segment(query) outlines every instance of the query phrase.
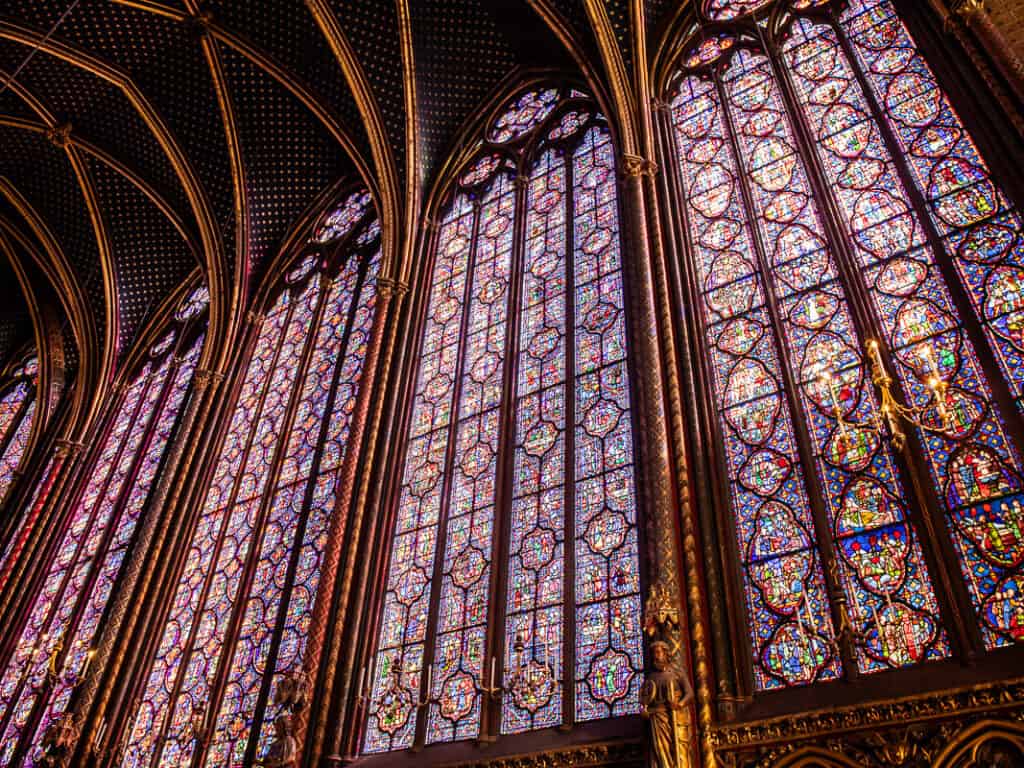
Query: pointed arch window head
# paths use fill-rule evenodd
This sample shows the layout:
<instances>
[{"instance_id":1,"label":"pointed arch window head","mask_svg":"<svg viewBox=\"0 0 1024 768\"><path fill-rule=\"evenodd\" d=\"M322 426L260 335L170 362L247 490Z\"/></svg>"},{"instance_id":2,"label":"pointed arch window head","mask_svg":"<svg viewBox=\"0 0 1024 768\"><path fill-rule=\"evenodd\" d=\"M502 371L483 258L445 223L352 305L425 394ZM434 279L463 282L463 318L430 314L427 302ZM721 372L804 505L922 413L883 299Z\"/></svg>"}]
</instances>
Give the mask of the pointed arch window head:
<instances>
[{"instance_id":1,"label":"pointed arch window head","mask_svg":"<svg viewBox=\"0 0 1024 768\"><path fill-rule=\"evenodd\" d=\"M541 87L514 99L484 132L486 139L450 193L435 240L416 385L376 649L369 671L364 752L373 753L482 737L494 737L638 712L641 654L636 481L615 159L609 130L594 103L579 91Z\"/></svg>"},{"instance_id":2,"label":"pointed arch window head","mask_svg":"<svg viewBox=\"0 0 1024 768\"><path fill-rule=\"evenodd\" d=\"M34 766L41 760L43 736L50 725L68 709L74 689L87 673L115 587L124 578L144 515L187 400L205 332L203 323L191 322L174 318L169 328L145 351L139 371L127 378L124 391L109 404L106 421L82 473L63 520L53 536L53 555L44 560L45 570L37 590L31 594L10 655L2 659L0 689L0 764ZM52 458L44 479L53 468Z\"/></svg>"},{"instance_id":3,"label":"pointed arch window head","mask_svg":"<svg viewBox=\"0 0 1024 768\"><path fill-rule=\"evenodd\" d=\"M705 15L720 22L775 11L778 21L749 38L742 21L699 36L684 51L670 106L676 163L683 199L681 214L692 260L686 267L702 337L727 483L719 491L728 501L744 596L742 620L750 630L753 688L766 691L950 658L958 641L964 652L982 652L1024 641L1024 573L1024 493L1020 447L1023 338L1012 330L1024 316L1022 224L1017 211L994 179L889 0L733 2L710 0ZM899 428L889 393L895 387L919 429ZM910 433L905 450L891 437L894 429Z\"/></svg>"},{"instance_id":4,"label":"pointed arch window head","mask_svg":"<svg viewBox=\"0 0 1024 768\"><path fill-rule=\"evenodd\" d=\"M4 500L10 490L30 442L36 411L36 395L38 376L38 358L33 351L25 360L14 368L7 377L7 382L0 396L0 501Z\"/></svg>"},{"instance_id":5,"label":"pointed arch window head","mask_svg":"<svg viewBox=\"0 0 1024 768\"><path fill-rule=\"evenodd\" d=\"M365 357L376 305L376 281L381 262L379 228L368 192L360 188L344 195L303 250L284 262L278 282L273 285L250 346L237 362L240 385L194 528L185 533L189 547L159 634L159 643L143 674L140 700L128 728L124 766L249 766L266 753L274 736L272 722L280 713L274 694L284 676L302 671L309 622L318 587L324 542L335 505L341 466L348 453L350 421L362 391ZM204 729L205 739L196 739L196 728Z\"/></svg>"},{"instance_id":6,"label":"pointed arch window head","mask_svg":"<svg viewBox=\"0 0 1024 768\"><path fill-rule=\"evenodd\" d=\"M316 228L311 238L311 242L325 244L338 242L343 238L358 224L365 218L372 205L372 199L369 193L365 191L357 191L350 194L336 207L328 213Z\"/></svg>"},{"instance_id":7,"label":"pointed arch window head","mask_svg":"<svg viewBox=\"0 0 1024 768\"><path fill-rule=\"evenodd\" d=\"M208 288L204 283L191 291L187 297L182 301L175 314L175 319L180 322L185 322L197 317L203 313L208 308L210 297Z\"/></svg>"}]
</instances>

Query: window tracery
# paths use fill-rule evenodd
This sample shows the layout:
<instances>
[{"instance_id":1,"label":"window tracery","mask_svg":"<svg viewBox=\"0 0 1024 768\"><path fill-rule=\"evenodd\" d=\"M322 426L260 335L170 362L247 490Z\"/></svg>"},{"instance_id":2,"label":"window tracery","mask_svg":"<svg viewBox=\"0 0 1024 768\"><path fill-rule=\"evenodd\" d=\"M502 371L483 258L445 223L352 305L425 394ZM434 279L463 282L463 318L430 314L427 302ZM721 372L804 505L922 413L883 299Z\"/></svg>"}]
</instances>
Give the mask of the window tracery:
<instances>
[{"instance_id":1,"label":"window tracery","mask_svg":"<svg viewBox=\"0 0 1024 768\"><path fill-rule=\"evenodd\" d=\"M637 712L641 667L637 515L624 294L621 272L616 171L610 132L592 103L580 91L547 88L528 91L508 105L487 132L478 158L460 177L442 217L433 249L434 262L379 634L369 682L369 712L363 749L369 753L475 738L488 731L484 714L500 710L497 731L507 734Z\"/></svg>"},{"instance_id":2,"label":"window tracery","mask_svg":"<svg viewBox=\"0 0 1024 768\"><path fill-rule=\"evenodd\" d=\"M1021 309L1017 292L1021 226L1015 209L997 184L889 0L708 1L704 18L733 23L700 32L684 54L670 109L694 288L714 396L753 652L754 687L765 690L902 667L951 655L956 635L989 650L1024 638L1020 567L1024 550L1019 447L1020 359L1024 346L1011 329ZM877 387L897 387L918 423L905 448L889 435L896 415ZM973 605L975 623L960 628L951 605ZM944 561L958 559L963 580L949 585ZM887 367L895 372L892 382L879 381ZM879 341L878 354L864 350L871 340Z\"/></svg>"},{"instance_id":3,"label":"window tracery","mask_svg":"<svg viewBox=\"0 0 1024 768\"><path fill-rule=\"evenodd\" d=\"M361 386L364 359L376 303L376 281L380 263L379 227L365 190L347 194L312 233L310 250L299 255L285 271L278 294L259 326L255 345L243 369L239 394L191 540L183 568L129 733L124 766L242 765L264 755L273 738L274 692L285 674L301 670L326 531L334 508L338 471L346 453L349 423Z\"/></svg>"}]
</instances>

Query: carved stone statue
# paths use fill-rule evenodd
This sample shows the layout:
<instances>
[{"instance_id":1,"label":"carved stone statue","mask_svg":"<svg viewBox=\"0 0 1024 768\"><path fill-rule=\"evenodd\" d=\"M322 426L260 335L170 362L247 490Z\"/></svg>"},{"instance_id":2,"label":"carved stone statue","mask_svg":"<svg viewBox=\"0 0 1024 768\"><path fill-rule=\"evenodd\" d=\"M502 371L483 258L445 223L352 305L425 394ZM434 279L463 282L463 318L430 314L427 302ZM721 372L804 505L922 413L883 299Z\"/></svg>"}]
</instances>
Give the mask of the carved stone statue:
<instances>
[{"instance_id":1,"label":"carved stone statue","mask_svg":"<svg viewBox=\"0 0 1024 768\"><path fill-rule=\"evenodd\" d=\"M281 713L274 721L275 737L264 756L256 762L265 768L293 768L296 764L298 757L298 745L294 735L294 722L291 714Z\"/></svg>"},{"instance_id":2,"label":"carved stone statue","mask_svg":"<svg viewBox=\"0 0 1024 768\"><path fill-rule=\"evenodd\" d=\"M689 715L687 709L693 696L691 687L685 675L671 664L671 651L668 643L658 640L650 644L652 659L655 671L648 674L641 688L642 714L650 722L653 765L657 768L691 768L691 732Z\"/></svg>"},{"instance_id":3,"label":"carved stone statue","mask_svg":"<svg viewBox=\"0 0 1024 768\"><path fill-rule=\"evenodd\" d=\"M282 678L274 694L274 704L293 713L306 706L309 696L309 680L305 673L300 670L289 673Z\"/></svg>"},{"instance_id":4,"label":"carved stone statue","mask_svg":"<svg viewBox=\"0 0 1024 768\"><path fill-rule=\"evenodd\" d=\"M42 739L43 754L37 764L43 768L51 768L63 765L73 748L78 736L76 720L72 712L67 712L51 722L44 733Z\"/></svg>"}]
</instances>

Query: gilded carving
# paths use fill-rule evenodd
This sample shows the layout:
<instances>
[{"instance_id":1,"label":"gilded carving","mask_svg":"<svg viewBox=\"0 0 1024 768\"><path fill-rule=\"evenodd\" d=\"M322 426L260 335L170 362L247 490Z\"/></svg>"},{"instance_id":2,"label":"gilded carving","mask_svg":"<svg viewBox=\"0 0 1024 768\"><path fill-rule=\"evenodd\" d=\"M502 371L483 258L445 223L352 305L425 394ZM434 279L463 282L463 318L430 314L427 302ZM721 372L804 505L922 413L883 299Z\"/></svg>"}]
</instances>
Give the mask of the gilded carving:
<instances>
[{"instance_id":1,"label":"gilded carving","mask_svg":"<svg viewBox=\"0 0 1024 768\"><path fill-rule=\"evenodd\" d=\"M652 763L655 768L690 768L693 731L688 710L693 697L693 692L686 675L672 664L672 652L668 643L662 640L656 640L649 645L654 669L646 677L640 691L642 714L649 723L650 745L652 753Z\"/></svg>"},{"instance_id":2,"label":"gilded carving","mask_svg":"<svg viewBox=\"0 0 1024 768\"><path fill-rule=\"evenodd\" d=\"M658 165L652 161L637 155L627 154L623 154L621 163L622 171L625 177L654 176L658 173Z\"/></svg>"}]
</instances>

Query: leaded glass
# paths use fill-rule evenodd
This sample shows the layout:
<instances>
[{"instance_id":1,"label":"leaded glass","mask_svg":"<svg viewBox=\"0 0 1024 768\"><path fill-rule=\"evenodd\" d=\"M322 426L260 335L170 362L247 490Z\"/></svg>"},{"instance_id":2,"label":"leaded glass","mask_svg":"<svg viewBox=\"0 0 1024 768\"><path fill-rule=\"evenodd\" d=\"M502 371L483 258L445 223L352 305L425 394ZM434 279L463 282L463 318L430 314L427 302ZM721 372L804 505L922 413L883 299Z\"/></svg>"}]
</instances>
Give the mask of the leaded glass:
<instances>
[{"instance_id":1,"label":"leaded glass","mask_svg":"<svg viewBox=\"0 0 1024 768\"><path fill-rule=\"evenodd\" d=\"M841 611L852 623L853 660L864 673L944 657L952 653L937 587L929 570L946 550L920 518L943 514L955 550L988 649L1024 638L1020 614L1024 607L1021 459L1009 425L1022 405L1024 336L1015 336L1024 305L1020 215L997 184L889 0L708 0L704 15L723 24L710 37L703 31L683 50L682 65L701 74L683 75L672 113L685 205L684 215L707 339L706 358L718 408L753 641L755 686L763 689L838 676L840 659L808 675L806 662L837 654L830 617ZM750 494L793 494L799 495L772 509L781 545L804 556L804 563L782 589L750 591L759 573ZM928 429L914 429L906 453L891 449L866 343L878 336L878 361L893 368L897 400L903 397ZM765 644L782 638L777 622L788 619L808 654L784 676L766 665ZM757 40L735 41L753 13L760 23L775 11L782 24L759 24ZM822 552L829 565L830 589L845 592L842 606L830 605L821 571ZM774 594L789 597L766 616L761 603ZM981 320L982 334L965 329L961 311ZM946 602L956 602L961 585L943 586ZM749 458L735 450L736 433L753 453ZM983 371L999 369L1003 380L990 381Z\"/></svg>"},{"instance_id":2,"label":"leaded glass","mask_svg":"<svg viewBox=\"0 0 1024 768\"><path fill-rule=\"evenodd\" d=\"M280 676L300 670L319 576L319 562L334 501L339 466L347 448L347 429L360 389L366 346L373 321L380 253L372 248L380 228L368 213L369 195L355 192L328 218L339 239L351 231L359 235L336 257L303 256L285 270L281 292L262 322L192 541L159 646L131 729L124 766L241 766L263 756L273 735L273 694ZM210 725L211 735L198 755L193 723L201 718Z\"/></svg>"},{"instance_id":3,"label":"leaded glass","mask_svg":"<svg viewBox=\"0 0 1024 768\"><path fill-rule=\"evenodd\" d=\"M0 456L0 502L5 498L23 458L32 432L36 407L35 396L35 381L22 379L9 388L0 399L0 445L2 449ZM17 373L21 376L35 376L35 370L26 373L29 363Z\"/></svg>"},{"instance_id":4,"label":"leaded glass","mask_svg":"<svg viewBox=\"0 0 1024 768\"><path fill-rule=\"evenodd\" d=\"M364 753L410 748L417 742L418 706L422 699L422 744L480 738L490 727L482 720L483 690L500 691L500 731L505 734L637 712L642 664L635 487L614 159L609 131L581 93L547 89L528 92L514 101L486 135L491 142L544 140L526 163L525 185L515 185L502 155L487 147L466 173L446 209L433 247L434 263L379 634L371 677ZM507 528L507 562L495 562L491 550ZM523 232L521 264L516 264L517 232ZM500 470L508 459L513 470L510 479Z\"/></svg>"},{"instance_id":5,"label":"leaded glass","mask_svg":"<svg viewBox=\"0 0 1024 768\"><path fill-rule=\"evenodd\" d=\"M738 183L735 160L727 145L727 125L715 82L691 76L684 81L672 106L690 235L702 299L704 325L730 481L730 486L753 648L755 682L760 689L836 678L840 670L823 637L833 633L821 563L814 546L815 534L805 472L798 455L792 415L784 397L779 345L772 331L761 272L756 266L753 239ZM818 272L812 260L808 273Z\"/></svg>"},{"instance_id":6,"label":"leaded glass","mask_svg":"<svg viewBox=\"0 0 1024 768\"><path fill-rule=\"evenodd\" d=\"M0 761L7 765L24 737L32 739L19 765L32 766L41 758L41 737L50 723L66 710L73 688L87 668L91 646L97 641L107 603L129 553L134 534L183 405L202 344L202 336L194 338L178 363L169 356L148 363L127 389L83 490L75 505L19 635L17 644L0 683L0 720L4 728ZM43 660L51 660L58 673L51 686L39 686Z\"/></svg>"},{"instance_id":7,"label":"leaded glass","mask_svg":"<svg viewBox=\"0 0 1024 768\"><path fill-rule=\"evenodd\" d=\"M372 204L372 199L368 192L354 192L341 204L327 215L311 239L318 243L324 244L339 240L351 231L366 215Z\"/></svg>"}]
</instances>

